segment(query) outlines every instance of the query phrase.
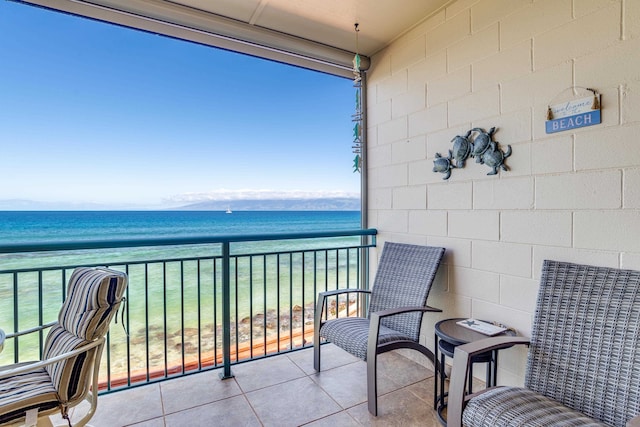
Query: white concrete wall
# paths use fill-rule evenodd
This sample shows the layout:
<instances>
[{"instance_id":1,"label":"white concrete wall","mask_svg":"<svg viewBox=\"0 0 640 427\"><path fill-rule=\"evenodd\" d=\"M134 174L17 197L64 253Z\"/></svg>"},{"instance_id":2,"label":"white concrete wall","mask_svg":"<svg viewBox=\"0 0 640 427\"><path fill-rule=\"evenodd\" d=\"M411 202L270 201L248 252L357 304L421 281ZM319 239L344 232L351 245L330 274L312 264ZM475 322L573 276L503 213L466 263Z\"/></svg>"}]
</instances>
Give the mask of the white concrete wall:
<instances>
[{"instance_id":1,"label":"white concrete wall","mask_svg":"<svg viewBox=\"0 0 640 427\"><path fill-rule=\"evenodd\" d=\"M373 58L368 77L368 121L369 225L379 230L379 243L389 240L447 247L445 264L430 297L430 304L446 309L441 317L473 317L502 321L528 336L530 330L542 261L546 258L605 266L640 269L640 0L460 0L421 23ZM505 149L508 143L514 152L506 161L510 171L487 177L488 168L469 159L465 169L455 169L448 181L432 171L435 152L447 154L452 138L472 127L499 127L494 139ZM547 105L570 97L572 86L596 88L602 95L602 124L550 135L545 133ZM499 375L503 383L520 383L523 377L526 349L503 351ZM432 347L434 316L425 325L422 339Z\"/></svg>"}]
</instances>

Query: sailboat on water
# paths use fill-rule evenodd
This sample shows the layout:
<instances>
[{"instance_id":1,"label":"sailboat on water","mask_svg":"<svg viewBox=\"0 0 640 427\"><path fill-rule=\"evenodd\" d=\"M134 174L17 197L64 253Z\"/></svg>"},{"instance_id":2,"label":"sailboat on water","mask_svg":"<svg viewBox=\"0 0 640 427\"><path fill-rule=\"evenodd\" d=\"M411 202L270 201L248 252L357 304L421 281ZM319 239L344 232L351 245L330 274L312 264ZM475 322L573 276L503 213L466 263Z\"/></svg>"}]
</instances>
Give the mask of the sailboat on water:
<instances>
[{"instance_id":1,"label":"sailboat on water","mask_svg":"<svg viewBox=\"0 0 640 427\"><path fill-rule=\"evenodd\" d=\"M227 214L231 214L232 212L231 208L229 207L228 206L225 213Z\"/></svg>"}]
</instances>

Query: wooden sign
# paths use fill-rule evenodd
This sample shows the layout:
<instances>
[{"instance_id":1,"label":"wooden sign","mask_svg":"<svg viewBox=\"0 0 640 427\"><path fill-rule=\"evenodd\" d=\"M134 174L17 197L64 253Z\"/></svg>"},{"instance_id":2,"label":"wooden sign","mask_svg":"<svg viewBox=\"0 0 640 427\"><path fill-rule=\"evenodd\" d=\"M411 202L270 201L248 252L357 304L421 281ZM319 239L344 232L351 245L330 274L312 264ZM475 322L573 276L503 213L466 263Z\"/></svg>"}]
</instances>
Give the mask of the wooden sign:
<instances>
[{"instance_id":1,"label":"wooden sign","mask_svg":"<svg viewBox=\"0 0 640 427\"><path fill-rule=\"evenodd\" d=\"M600 97L599 93L592 96L569 101L559 104L549 106L549 110L548 114L550 119L546 121L546 133L548 134L599 124L601 123Z\"/></svg>"}]
</instances>

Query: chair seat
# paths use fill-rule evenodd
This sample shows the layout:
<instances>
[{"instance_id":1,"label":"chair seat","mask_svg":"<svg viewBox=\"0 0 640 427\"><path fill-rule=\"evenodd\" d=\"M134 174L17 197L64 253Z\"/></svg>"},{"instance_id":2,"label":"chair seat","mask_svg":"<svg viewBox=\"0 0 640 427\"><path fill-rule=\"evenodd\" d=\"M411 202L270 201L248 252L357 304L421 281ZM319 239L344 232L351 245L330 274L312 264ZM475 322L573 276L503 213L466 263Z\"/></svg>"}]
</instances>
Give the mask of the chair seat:
<instances>
[{"instance_id":1,"label":"chair seat","mask_svg":"<svg viewBox=\"0 0 640 427\"><path fill-rule=\"evenodd\" d=\"M364 318L348 317L328 320L320 329L320 336L340 347L355 356L366 361L370 319ZM411 341L410 337L397 331L393 330L382 325L380 326L378 345L394 341Z\"/></svg>"},{"instance_id":2,"label":"chair seat","mask_svg":"<svg viewBox=\"0 0 640 427\"><path fill-rule=\"evenodd\" d=\"M500 387L482 394L470 400L463 414L463 427L505 427L509 426L532 427L570 427L585 426L594 427L607 425L594 420L549 398L528 389L515 387Z\"/></svg>"},{"instance_id":3,"label":"chair seat","mask_svg":"<svg viewBox=\"0 0 640 427\"><path fill-rule=\"evenodd\" d=\"M58 407L59 403L57 397L56 391L49 375L43 367L42 369L11 377L0 380L0 424L1 424L24 417L27 410L37 407L40 413ZM15 368L24 364L5 366L2 370Z\"/></svg>"}]
</instances>

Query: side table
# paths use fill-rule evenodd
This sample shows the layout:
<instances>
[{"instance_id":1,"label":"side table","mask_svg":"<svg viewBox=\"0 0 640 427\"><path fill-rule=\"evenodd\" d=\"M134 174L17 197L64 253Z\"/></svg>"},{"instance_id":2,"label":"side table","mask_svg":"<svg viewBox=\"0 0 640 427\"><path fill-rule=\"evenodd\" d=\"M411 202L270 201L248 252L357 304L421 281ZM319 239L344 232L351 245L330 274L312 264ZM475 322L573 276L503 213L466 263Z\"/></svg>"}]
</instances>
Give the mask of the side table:
<instances>
[{"instance_id":1,"label":"side table","mask_svg":"<svg viewBox=\"0 0 640 427\"><path fill-rule=\"evenodd\" d=\"M487 338L490 337L459 325L456 323L467 318L454 318L440 321L435 325L434 342L434 347L435 361L440 365L435 369L434 386L434 407L442 424L446 426L446 421L443 415L447 405L446 400L448 393L444 391L445 379L444 368L445 370L445 357L453 358L454 351L456 346ZM472 358L469 375L468 392L472 394L473 366L474 363L487 363L486 374L486 387L496 386L497 374L498 350L494 350L476 356ZM505 335L516 336L515 330L509 329L494 336L501 336ZM440 354L440 361L438 358Z\"/></svg>"}]
</instances>

